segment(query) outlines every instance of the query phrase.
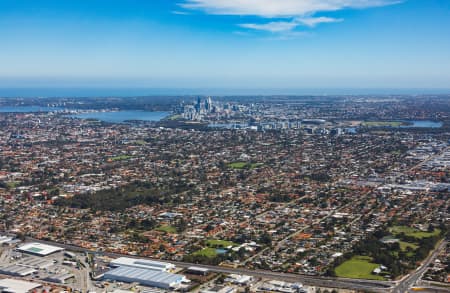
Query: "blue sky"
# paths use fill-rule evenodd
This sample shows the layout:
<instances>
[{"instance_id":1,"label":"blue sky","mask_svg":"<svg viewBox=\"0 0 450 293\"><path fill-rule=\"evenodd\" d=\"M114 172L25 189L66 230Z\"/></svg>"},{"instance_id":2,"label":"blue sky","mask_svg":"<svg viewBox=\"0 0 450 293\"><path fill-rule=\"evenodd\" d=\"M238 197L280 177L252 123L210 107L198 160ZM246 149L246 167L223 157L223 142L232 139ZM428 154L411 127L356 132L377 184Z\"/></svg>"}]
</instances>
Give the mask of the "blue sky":
<instances>
[{"instance_id":1,"label":"blue sky","mask_svg":"<svg viewBox=\"0 0 450 293\"><path fill-rule=\"evenodd\" d=\"M450 88L450 1L444 0L167 0L0 0L0 87L69 86L120 87L200 88Z\"/></svg>"}]
</instances>

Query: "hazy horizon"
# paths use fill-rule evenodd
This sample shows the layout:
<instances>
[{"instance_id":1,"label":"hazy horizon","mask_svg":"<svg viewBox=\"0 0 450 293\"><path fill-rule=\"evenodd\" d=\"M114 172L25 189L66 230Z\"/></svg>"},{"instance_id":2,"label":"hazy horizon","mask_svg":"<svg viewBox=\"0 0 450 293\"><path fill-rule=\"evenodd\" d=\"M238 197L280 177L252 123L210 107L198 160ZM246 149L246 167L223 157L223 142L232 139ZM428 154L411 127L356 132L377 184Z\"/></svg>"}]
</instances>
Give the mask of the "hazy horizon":
<instances>
[{"instance_id":1,"label":"hazy horizon","mask_svg":"<svg viewBox=\"0 0 450 293\"><path fill-rule=\"evenodd\" d=\"M421 95L450 95L450 89L440 88L433 89L407 88L284 88L280 89L274 88L173 88L147 88L131 87L129 88L123 87L28 87L14 88L0 87L0 98L36 98L40 97L44 98L59 97L122 97L145 96L193 96L200 95L223 96L238 95L247 96L251 95L260 96L283 95L294 96L314 95L316 96L339 95Z\"/></svg>"}]
</instances>

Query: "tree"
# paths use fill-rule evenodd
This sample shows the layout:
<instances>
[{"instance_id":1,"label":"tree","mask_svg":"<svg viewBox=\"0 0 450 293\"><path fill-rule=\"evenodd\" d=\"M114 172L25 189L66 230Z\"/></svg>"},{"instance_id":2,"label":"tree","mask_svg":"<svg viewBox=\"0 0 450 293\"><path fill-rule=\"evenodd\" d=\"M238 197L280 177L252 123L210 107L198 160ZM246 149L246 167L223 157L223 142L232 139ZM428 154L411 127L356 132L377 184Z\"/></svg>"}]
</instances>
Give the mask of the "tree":
<instances>
[{"instance_id":1,"label":"tree","mask_svg":"<svg viewBox=\"0 0 450 293\"><path fill-rule=\"evenodd\" d=\"M263 244L270 246L272 245L272 237L269 233L265 232L261 235L260 240L260 242Z\"/></svg>"},{"instance_id":2,"label":"tree","mask_svg":"<svg viewBox=\"0 0 450 293\"><path fill-rule=\"evenodd\" d=\"M184 218L181 218L176 224L176 229L178 233L181 233L186 230L187 226L187 223Z\"/></svg>"}]
</instances>

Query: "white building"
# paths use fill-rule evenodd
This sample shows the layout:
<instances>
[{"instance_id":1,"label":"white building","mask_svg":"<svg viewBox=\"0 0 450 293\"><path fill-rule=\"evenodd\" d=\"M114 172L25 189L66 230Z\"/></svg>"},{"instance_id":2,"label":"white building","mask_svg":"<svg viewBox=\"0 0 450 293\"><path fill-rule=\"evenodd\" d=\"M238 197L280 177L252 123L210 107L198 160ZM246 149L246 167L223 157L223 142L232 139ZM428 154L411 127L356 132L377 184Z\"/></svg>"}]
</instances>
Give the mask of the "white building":
<instances>
[{"instance_id":1,"label":"white building","mask_svg":"<svg viewBox=\"0 0 450 293\"><path fill-rule=\"evenodd\" d=\"M182 275L169 273L164 271L158 271L146 269L122 266L107 272L104 275L104 279L109 280L130 283L138 283L141 285L160 288L167 289L176 288L184 282L189 281Z\"/></svg>"},{"instance_id":2,"label":"white building","mask_svg":"<svg viewBox=\"0 0 450 293\"><path fill-rule=\"evenodd\" d=\"M45 256L58 252L63 251L64 249L60 247L58 247L36 242L37 243L28 243L23 245L16 249L18 250L18 251L35 255L41 256Z\"/></svg>"},{"instance_id":3,"label":"white building","mask_svg":"<svg viewBox=\"0 0 450 293\"><path fill-rule=\"evenodd\" d=\"M0 281L0 292L17 293L26 293L34 289L37 289L42 287L42 285L38 283L34 283L20 280L10 279L3 279L1 280Z\"/></svg>"},{"instance_id":4,"label":"white building","mask_svg":"<svg viewBox=\"0 0 450 293\"><path fill-rule=\"evenodd\" d=\"M111 267L117 267L126 266L128 267L144 269L156 271L160 271L169 272L175 269L175 265L168 263L149 260L129 258L127 257L120 257L110 262Z\"/></svg>"}]
</instances>

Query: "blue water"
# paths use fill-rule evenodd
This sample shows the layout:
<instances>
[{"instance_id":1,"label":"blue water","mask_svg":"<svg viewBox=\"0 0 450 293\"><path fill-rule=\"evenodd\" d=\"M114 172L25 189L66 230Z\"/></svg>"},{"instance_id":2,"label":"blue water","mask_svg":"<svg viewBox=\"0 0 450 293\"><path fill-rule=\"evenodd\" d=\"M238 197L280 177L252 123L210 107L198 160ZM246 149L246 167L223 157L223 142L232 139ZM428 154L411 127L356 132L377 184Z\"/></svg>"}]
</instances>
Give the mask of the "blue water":
<instances>
[{"instance_id":1,"label":"blue water","mask_svg":"<svg viewBox=\"0 0 450 293\"><path fill-rule=\"evenodd\" d=\"M11 106L13 107L7 106L0 106L0 113L20 113L39 112L52 112L57 111L63 109L56 107L50 107L30 106Z\"/></svg>"},{"instance_id":2,"label":"blue water","mask_svg":"<svg viewBox=\"0 0 450 293\"><path fill-rule=\"evenodd\" d=\"M164 118L170 114L167 112L153 112L133 110L127 111L105 112L94 112L77 114L72 116L73 117L84 119L95 119L106 122L116 123L120 123L131 120L150 121L159 121Z\"/></svg>"},{"instance_id":3,"label":"blue water","mask_svg":"<svg viewBox=\"0 0 450 293\"><path fill-rule=\"evenodd\" d=\"M398 127L402 128L439 128L443 126L442 122L431 121L425 120L413 120L409 121L404 121L412 124L410 125L404 125ZM208 125L208 127L217 128L236 129L241 128L245 128L249 126L247 123L213 123ZM357 133L357 129L353 127L349 128L347 128L344 130L348 133L353 133L351 134ZM261 123L261 125L264 125L269 123Z\"/></svg>"},{"instance_id":4,"label":"blue water","mask_svg":"<svg viewBox=\"0 0 450 293\"><path fill-rule=\"evenodd\" d=\"M236 129L249 127L248 126L250 125L247 123L212 123L208 125L208 127L215 128Z\"/></svg>"},{"instance_id":5,"label":"blue water","mask_svg":"<svg viewBox=\"0 0 450 293\"><path fill-rule=\"evenodd\" d=\"M415 121L407 121L413 124L411 125L407 125L399 126L402 128L439 128L443 126L443 123L441 122L430 121L422 120L423 121L417 120L413 120Z\"/></svg>"}]
</instances>

